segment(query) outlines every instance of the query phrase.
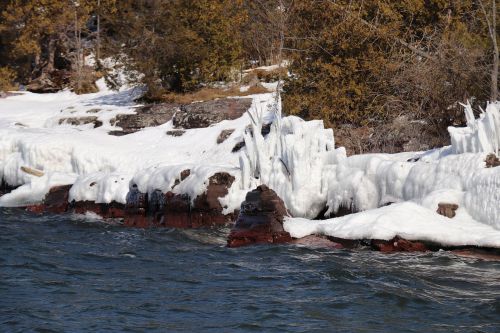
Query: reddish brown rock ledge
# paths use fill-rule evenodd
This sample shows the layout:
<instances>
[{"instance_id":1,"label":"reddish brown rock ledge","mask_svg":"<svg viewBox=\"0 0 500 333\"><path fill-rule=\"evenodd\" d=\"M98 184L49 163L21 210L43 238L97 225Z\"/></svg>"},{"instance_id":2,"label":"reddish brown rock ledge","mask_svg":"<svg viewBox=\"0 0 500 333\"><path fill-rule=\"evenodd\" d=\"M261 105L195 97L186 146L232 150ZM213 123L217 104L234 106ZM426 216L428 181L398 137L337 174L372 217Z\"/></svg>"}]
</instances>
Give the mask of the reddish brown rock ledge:
<instances>
[{"instance_id":1,"label":"reddish brown rock ledge","mask_svg":"<svg viewBox=\"0 0 500 333\"><path fill-rule=\"evenodd\" d=\"M220 225L225 225L231 223L234 217L232 214L225 215L221 213L223 209L219 201L219 198L226 196L235 178L229 174L224 172L220 172L215 174L209 178L206 192L193 199L188 194L178 194L171 192L163 193L160 191L155 191L149 195L141 192L136 188L132 188L127 197L124 222L126 226L145 227L154 226L165 227L188 228L210 227ZM190 174L188 169L181 173L181 181Z\"/></svg>"},{"instance_id":2,"label":"reddish brown rock ledge","mask_svg":"<svg viewBox=\"0 0 500 333\"><path fill-rule=\"evenodd\" d=\"M227 242L227 247L237 247L255 244L265 244L288 243L292 242L292 238L289 233L284 230L283 225L283 219L288 213L283 202L275 192L263 184L254 190L247 193L245 201L242 203L240 212L238 218L229 235Z\"/></svg>"}]
</instances>

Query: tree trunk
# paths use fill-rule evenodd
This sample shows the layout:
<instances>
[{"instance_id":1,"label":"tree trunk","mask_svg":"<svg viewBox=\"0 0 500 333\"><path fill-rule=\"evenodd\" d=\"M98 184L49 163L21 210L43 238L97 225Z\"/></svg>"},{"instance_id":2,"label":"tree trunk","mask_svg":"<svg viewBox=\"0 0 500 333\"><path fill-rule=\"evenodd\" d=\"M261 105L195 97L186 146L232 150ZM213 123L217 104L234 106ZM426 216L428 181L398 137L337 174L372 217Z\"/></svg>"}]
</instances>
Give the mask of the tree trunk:
<instances>
[{"instance_id":1,"label":"tree trunk","mask_svg":"<svg viewBox=\"0 0 500 333\"><path fill-rule=\"evenodd\" d=\"M492 0L492 23L491 36L493 44L493 66L491 76L491 102L496 102L498 99L498 88L499 54L499 49L497 40L496 11L496 0Z\"/></svg>"},{"instance_id":2,"label":"tree trunk","mask_svg":"<svg viewBox=\"0 0 500 333\"><path fill-rule=\"evenodd\" d=\"M47 66L47 72L52 72L54 69L55 56L55 52L56 48L55 49L56 40L52 37L51 36L48 43L48 47L47 51L48 53Z\"/></svg>"},{"instance_id":3,"label":"tree trunk","mask_svg":"<svg viewBox=\"0 0 500 333\"><path fill-rule=\"evenodd\" d=\"M97 9L97 32L96 51L96 64L99 64L100 56L100 14L100 0L98 0L97 3L98 8Z\"/></svg>"}]
</instances>

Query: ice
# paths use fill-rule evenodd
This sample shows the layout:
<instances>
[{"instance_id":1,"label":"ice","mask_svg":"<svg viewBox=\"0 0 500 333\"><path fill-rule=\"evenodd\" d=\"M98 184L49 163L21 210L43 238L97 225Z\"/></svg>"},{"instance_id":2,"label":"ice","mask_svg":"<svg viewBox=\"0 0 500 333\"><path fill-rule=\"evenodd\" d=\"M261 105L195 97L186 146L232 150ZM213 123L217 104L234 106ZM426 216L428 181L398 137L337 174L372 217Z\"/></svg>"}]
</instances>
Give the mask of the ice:
<instances>
[{"instance_id":1,"label":"ice","mask_svg":"<svg viewBox=\"0 0 500 333\"><path fill-rule=\"evenodd\" d=\"M412 202L404 202L380 208L366 211L342 217L325 220L319 220L313 221L301 218L286 218L284 228L294 237L299 238L314 234L326 235L339 238L356 240L367 239L389 240L397 236L410 240L428 241L447 246L461 246L466 245L492 247L500 247L500 231L469 218L456 217L451 219L437 214L433 211Z\"/></svg>"},{"instance_id":2,"label":"ice","mask_svg":"<svg viewBox=\"0 0 500 333\"><path fill-rule=\"evenodd\" d=\"M485 159L488 153L499 152L499 104L489 104L485 111L475 120L470 105L466 106L467 128L449 128L453 146L422 152L391 154L370 154L347 156L344 147L335 147L334 130L324 128L323 122L318 120L306 121L294 116L281 117L281 102L273 93L254 95L251 109L239 119L219 123L207 128L189 129L180 138L166 135L173 127L171 122L121 137L109 136L108 131L117 129L109 121L118 114L134 114L134 99L140 91L132 87L112 92L99 82L101 90L96 94L76 95L68 91L43 95L27 93L0 99L0 177L10 185L21 187L0 198L0 206L20 206L40 202L52 186L72 184L69 200L125 203L130 189L134 187L147 194L157 191L189 194L192 199L206 191L209 178L217 172L227 172L236 179L225 197L219 199L225 215L239 208L247 192L262 184L268 185L282 198L291 216L286 223L286 228L295 237L316 233L351 239L368 238L389 239L397 235L409 239L433 241L447 245L466 245L499 246L500 214L500 168L485 168ZM103 127L59 125L61 118L96 115L103 123ZM444 202L458 204L457 215L451 220L436 213L437 205ZM349 216L318 221L310 219L334 216L342 207L358 212ZM217 137L225 129L234 129L233 134L221 144L217 144ZM21 167L34 168L45 173L41 178L22 171ZM230 151L242 139L246 145L238 154ZM262 127L272 121L270 133L265 136L261 134ZM179 183L182 171L190 169L190 175Z\"/></svg>"},{"instance_id":3,"label":"ice","mask_svg":"<svg viewBox=\"0 0 500 333\"><path fill-rule=\"evenodd\" d=\"M498 155L500 147L500 103L492 103L488 104L486 111L481 113L478 119L475 119L472 107L470 103L464 106L467 123L467 127L461 128L449 127L448 130L450 134L453 150L455 153L476 152L482 152L495 153Z\"/></svg>"}]
</instances>

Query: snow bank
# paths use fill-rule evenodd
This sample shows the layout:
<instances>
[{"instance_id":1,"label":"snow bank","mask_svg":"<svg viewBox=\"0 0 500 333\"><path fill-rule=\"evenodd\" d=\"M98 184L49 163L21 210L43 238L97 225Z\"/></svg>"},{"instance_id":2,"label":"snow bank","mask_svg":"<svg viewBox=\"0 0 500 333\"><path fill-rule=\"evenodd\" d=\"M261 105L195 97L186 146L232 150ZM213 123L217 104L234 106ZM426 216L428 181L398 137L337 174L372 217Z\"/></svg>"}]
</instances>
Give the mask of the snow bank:
<instances>
[{"instance_id":1,"label":"snow bank","mask_svg":"<svg viewBox=\"0 0 500 333\"><path fill-rule=\"evenodd\" d=\"M460 246L464 245L494 247L500 247L500 231L486 225L473 220L465 215L451 219L438 215L433 211L412 202L406 202L332 219L319 221L315 221L299 218L285 218L284 227L293 237L299 238L314 234L319 234L346 239L370 239L389 240L396 236L411 240L429 241L446 246Z\"/></svg>"}]
</instances>

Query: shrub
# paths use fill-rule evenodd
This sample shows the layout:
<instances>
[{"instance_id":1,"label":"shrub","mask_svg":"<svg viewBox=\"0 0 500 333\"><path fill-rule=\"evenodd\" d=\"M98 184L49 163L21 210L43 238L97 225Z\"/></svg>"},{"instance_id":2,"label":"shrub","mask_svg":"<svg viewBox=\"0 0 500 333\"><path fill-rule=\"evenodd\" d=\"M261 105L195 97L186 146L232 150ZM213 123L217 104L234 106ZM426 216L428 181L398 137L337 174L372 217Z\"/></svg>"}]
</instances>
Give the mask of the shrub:
<instances>
[{"instance_id":1,"label":"shrub","mask_svg":"<svg viewBox=\"0 0 500 333\"><path fill-rule=\"evenodd\" d=\"M0 91L16 90L17 89L17 85L15 84L16 76L16 72L13 70L7 67L0 67Z\"/></svg>"}]
</instances>

